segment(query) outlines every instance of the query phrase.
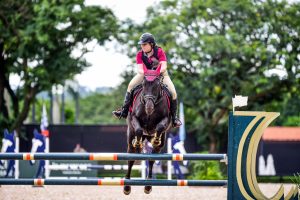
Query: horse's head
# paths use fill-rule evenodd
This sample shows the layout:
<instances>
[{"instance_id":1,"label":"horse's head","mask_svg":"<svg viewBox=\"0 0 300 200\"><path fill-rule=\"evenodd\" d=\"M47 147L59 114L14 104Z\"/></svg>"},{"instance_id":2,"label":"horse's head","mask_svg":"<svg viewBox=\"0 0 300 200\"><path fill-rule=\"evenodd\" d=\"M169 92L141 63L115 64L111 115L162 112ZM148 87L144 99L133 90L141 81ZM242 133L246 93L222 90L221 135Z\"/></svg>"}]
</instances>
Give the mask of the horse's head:
<instances>
[{"instance_id":1,"label":"horse's head","mask_svg":"<svg viewBox=\"0 0 300 200\"><path fill-rule=\"evenodd\" d=\"M145 77L142 84L143 86L143 94L142 99L145 104L145 111L147 115L151 115L153 113L155 104L158 102L160 96L161 90L161 78L160 74L161 66L160 66L155 70L148 70L144 65L144 75Z\"/></svg>"}]
</instances>

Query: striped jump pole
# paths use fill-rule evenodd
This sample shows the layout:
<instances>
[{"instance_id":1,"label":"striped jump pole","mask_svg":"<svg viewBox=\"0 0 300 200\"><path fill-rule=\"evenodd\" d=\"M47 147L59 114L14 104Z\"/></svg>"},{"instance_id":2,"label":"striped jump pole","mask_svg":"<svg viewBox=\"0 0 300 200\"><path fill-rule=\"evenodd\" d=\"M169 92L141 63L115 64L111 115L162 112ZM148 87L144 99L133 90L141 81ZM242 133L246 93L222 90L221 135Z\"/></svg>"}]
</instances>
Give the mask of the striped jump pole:
<instances>
[{"instance_id":1,"label":"striped jump pole","mask_svg":"<svg viewBox=\"0 0 300 200\"><path fill-rule=\"evenodd\" d=\"M110 170L128 170L128 165L100 165L82 164L53 164L46 167L50 170L77 170L86 171L92 169ZM132 168L134 170L139 170L144 169L144 167L139 165L133 165Z\"/></svg>"},{"instance_id":2,"label":"striped jump pole","mask_svg":"<svg viewBox=\"0 0 300 200\"><path fill-rule=\"evenodd\" d=\"M146 154L124 153L0 153L0 160L99 160L105 161L136 160L170 160L174 161L191 160L218 160L226 162L227 158L226 154Z\"/></svg>"},{"instance_id":3,"label":"striped jump pole","mask_svg":"<svg viewBox=\"0 0 300 200\"><path fill-rule=\"evenodd\" d=\"M158 180L110 179L21 179L0 179L0 185L36 185L40 186L45 185L117 185L146 186L150 185L159 186L227 186L227 200L246 199L268 199L259 188L256 176L256 157L257 149L264 130L280 113L262 112L236 111L229 114L228 145L228 180ZM227 154L138 154L116 153L46 153L42 154L18 153L0 153L0 160L90 160L171 160L175 161L190 160L218 160L227 162ZM299 188L294 187L288 192L286 197L284 197L284 188L281 186L272 199L298 199Z\"/></svg>"},{"instance_id":4,"label":"striped jump pole","mask_svg":"<svg viewBox=\"0 0 300 200\"><path fill-rule=\"evenodd\" d=\"M134 186L227 186L227 180L156 180L158 179L151 180L147 179L147 180L122 179L0 179L0 185L33 185L37 186L50 185L96 185L117 186L121 186L125 185Z\"/></svg>"}]
</instances>

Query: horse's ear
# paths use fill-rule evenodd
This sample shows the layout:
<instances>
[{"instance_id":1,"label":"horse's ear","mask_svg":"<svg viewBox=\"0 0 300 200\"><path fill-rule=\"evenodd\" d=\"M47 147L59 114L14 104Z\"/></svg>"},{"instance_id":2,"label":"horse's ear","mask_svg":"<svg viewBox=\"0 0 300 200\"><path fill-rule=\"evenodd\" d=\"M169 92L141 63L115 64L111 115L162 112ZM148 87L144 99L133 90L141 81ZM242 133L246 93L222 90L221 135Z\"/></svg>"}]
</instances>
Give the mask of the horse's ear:
<instances>
[{"instance_id":1,"label":"horse's ear","mask_svg":"<svg viewBox=\"0 0 300 200\"><path fill-rule=\"evenodd\" d=\"M143 64L144 75L145 74L146 74L148 70L146 66Z\"/></svg>"},{"instance_id":2,"label":"horse's ear","mask_svg":"<svg viewBox=\"0 0 300 200\"><path fill-rule=\"evenodd\" d=\"M156 71L159 75L160 74L161 68L161 64L157 67Z\"/></svg>"}]
</instances>

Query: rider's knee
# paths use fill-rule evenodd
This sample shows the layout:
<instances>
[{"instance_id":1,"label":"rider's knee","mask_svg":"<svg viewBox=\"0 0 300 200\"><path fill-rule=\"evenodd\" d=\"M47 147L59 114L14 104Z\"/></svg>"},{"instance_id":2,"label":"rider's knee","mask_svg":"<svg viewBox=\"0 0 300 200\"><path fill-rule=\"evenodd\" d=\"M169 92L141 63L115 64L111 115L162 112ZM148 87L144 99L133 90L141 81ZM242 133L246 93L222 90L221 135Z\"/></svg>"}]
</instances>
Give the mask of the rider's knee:
<instances>
[{"instance_id":1,"label":"rider's knee","mask_svg":"<svg viewBox=\"0 0 300 200\"><path fill-rule=\"evenodd\" d=\"M130 82L127 89L128 92L131 92L132 90L136 85L134 82Z\"/></svg>"},{"instance_id":2,"label":"rider's knee","mask_svg":"<svg viewBox=\"0 0 300 200\"><path fill-rule=\"evenodd\" d=\"M128 85L127 91L129 92L133 91L131 90L133 89L138 85L141 83L135 81L131 81Z\"/></svg>"},{"instance_id":3,"label":"rider's knee","mask_svg":"<svg viewBox=\"0 0 300 200\"><path fill-rule=\"evenodd\" d=\"M173 100L177 99L177 95L176 91L172 91L171 94L172 92L172 98Z\"/></svg>"}]
</instances>

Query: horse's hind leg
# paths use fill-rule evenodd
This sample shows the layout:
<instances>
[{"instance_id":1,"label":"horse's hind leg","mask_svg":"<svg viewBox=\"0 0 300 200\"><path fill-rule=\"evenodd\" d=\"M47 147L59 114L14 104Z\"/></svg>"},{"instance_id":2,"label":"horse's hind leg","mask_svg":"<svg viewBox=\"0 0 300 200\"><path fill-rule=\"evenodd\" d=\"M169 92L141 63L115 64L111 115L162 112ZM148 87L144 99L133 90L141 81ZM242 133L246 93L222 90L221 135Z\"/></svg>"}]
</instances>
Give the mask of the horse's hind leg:
<instances>
[{"instance_id":1,"label":"horse's hind leg","mask_svg":"<svg viewBox=\"0 0 300 200\"><path fill-rule=\"evenodd\" d=\"M133 160L129 160L128 163L128 168L127 173L125 177L125 179L130 179L131 175L131 173L132 167L135 161ZM129 195L131 191L131 186L125 185L123 188L123 192L125 195ZM129 145L128 148L127 153L134 153L135 151L135 150L132 145Z\"/></svg>"},{"instance_id":2,"label":"horse's hind leg","mask_svg":"<svg viewBox=\"0 0 300 200\"><path fill-rule=\"evenodd\" d=\"M149 165L147 179L152 179L152 174L153 166L155 161L151 160L150 162L149 160ZM144 188L144 192L147 194L151 193L152 189L152 186L145 186ZM152 152L153 154L158 153L161 151L161 148L154 148Z\"/></svg>"},{"instance_id":3,"label":"horse's hind leg","mask_svg":"<svg viewBox=\"0 0 300 200\"><path fill-rule=\"evenodd\" d=\"M147 178L148 179L152 179L152 171L154 163L154 161L149 161L148 173ZM148 194L152 191L152 186L145 186L144 191L147 195Z\"/></svg>"},{"instance_id":4,"label":"horse's hind leg","mask_svg":"<svg viewBox=\"0 0 300 200\"><path fill-rule=\"evenodd\" d=\"M161 138L161 144L159 146L153 147L152 153L155 154L160 153L162 148L163 148L166 140L166 135L165 133L161 133L163 134ZM147 179L152 179L152 172L153 166L155 161L149 161L149 169ZM147 195L148 194L152 191L152 186L145 186L144 191Z\"/></svg>"}]
</instances>

